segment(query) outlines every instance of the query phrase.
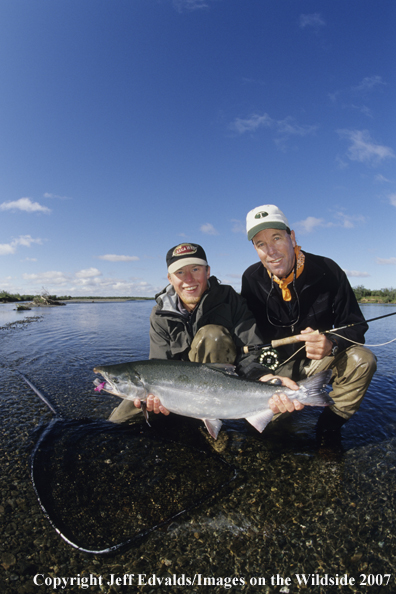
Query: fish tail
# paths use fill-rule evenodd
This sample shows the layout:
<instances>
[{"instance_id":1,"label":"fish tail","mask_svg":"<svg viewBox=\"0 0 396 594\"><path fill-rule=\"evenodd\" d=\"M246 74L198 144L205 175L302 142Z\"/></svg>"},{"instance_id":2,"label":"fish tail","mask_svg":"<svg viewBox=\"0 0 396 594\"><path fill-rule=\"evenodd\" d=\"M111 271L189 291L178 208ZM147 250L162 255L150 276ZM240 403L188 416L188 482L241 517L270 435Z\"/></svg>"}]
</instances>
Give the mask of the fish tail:
<instances>
[{"instance_id":1,"label":"fish tail","mask_svg":"<svg viewBox=\"0 0 396 594\"><path fill-rule=\"evenodd\" d=\"M335 403L330 396L326 388L330 381L332 374L332 370L326 370L312 376L300 382L298 382L301 387L306 392L302 401L303 404L307 404L311 406L327 406Z\"/></svg>"}]
</instances>

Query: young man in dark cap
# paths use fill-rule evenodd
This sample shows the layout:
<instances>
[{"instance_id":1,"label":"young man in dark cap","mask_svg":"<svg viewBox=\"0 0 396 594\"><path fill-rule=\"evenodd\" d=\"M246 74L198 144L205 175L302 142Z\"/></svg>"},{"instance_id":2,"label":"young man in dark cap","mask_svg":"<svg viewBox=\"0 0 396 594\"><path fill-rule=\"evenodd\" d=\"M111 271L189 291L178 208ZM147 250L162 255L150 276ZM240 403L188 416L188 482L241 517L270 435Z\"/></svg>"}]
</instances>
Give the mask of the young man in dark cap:
<instances>
[{"instance_id":1,"label":"young man in dark cap","mask_svg":"<svg viewBox=\"0 0 396 594\"><path fill-rule=\"evenodd\" d=\"M372 352L362 346L367 326L344 271L333 261L324 257L302 252L283 212L276 205L262 205L248 212L246 223L248 239L252 241L260 260L245 271L242 280L242 294L255 317L259 330L267 342L299 334L299 343L278 348L282 364L274 371L278 376L290 378L297 381L326 369L333 371L331 396L336 403L323 411L318 422L318 437L337 435L340 428L358 409L376 368L376 360ZM275 395L271 403L277 406L280 413L295 410L295 404L284 395ZM320 334L321 331L344 328L331 334ZM346 327L356 323L351 329Z\"/></svg>"},{"instance_id":2,"label":"young man in dark cap","mask_svg":"<svg viewBox=\"0 0 396 594\"><path fill-rule=\"evenodd\" d=\"M157 305L153 308L150 318L150 358L163 359L172 359L204 363L227 363L234 364L239 375L255 380L262 379L265 374L262 366L253 355L243 354L242 347L246 345L257 345L263 342L262 337L258 334L255 321L244 300L231 286L220 284L216 277L211 275L205 252L200 245L192 243L182 243L170 249L166 257L169 285L156 296ZM125 399L110 417L111 421L122 422L134 413L133 404ZM150 395L147 400L147 410L168 414L158 399ZM140 403L137 399L134 404L139 407Z\"/></svg>"}]
</instances>

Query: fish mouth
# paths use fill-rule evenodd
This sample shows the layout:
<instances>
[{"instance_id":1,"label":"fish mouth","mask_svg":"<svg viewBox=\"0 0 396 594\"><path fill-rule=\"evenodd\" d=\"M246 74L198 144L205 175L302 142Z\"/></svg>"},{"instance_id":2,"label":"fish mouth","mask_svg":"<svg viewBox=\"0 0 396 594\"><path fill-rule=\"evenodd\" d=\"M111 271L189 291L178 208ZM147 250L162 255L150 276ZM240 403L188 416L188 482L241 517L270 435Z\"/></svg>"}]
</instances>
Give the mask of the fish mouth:
<instances>
[{"instance_id":1,"label":"fish mouth","mask_svg":"<svg viewBox=\"0 0 396 594\"><path fill-rule=\"evenodd\" d=\"M112 382L103 371L100 371L100 368L94 368L94 372L98 374L102 375L102 379L97 378L92 382L95 386L94 391L100 392L103 390L114 395L120 395L116 387L115 383Z\"/></svg>"}]
</instances>

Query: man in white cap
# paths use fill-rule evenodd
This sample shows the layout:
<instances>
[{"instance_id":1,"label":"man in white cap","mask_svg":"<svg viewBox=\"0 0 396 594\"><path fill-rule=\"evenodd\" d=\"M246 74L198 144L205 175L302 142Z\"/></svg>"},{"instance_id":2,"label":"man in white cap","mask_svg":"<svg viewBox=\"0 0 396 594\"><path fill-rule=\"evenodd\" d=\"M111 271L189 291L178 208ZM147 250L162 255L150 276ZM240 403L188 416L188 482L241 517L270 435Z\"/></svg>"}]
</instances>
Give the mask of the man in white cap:
<instances>
[{"instance_id":1,"label":"man in white cap","mask_svg":"<svg viewBox=\"0 0 396 594\"><path fill-rule=\"evenodd\" d=\"M237 374L252 380L261 379L265 371L254 355L245 355L242 350L246 344L262 344L262 338L256 328L256 323L244 300L231 286L220 284L216 277L211 275L205 252L200 245L192 243L182 243L170 249L166 257L169 285L156 296L157 305L153 308L150 318L150 359L170 359L206 363L225 363L235 364ZM137 399L134 404L126 399L114 410L109 419L114 422L123 422L138 412L141 402ZM161 404L159 398L149 394L146 404L148 411L169 413Z\"/></svg>"},{"instance_id":2,"label":"man in white cap","mask_svg":"<svg viewBox=\"0 0 396 594\"><path fill-rule=\"evenodd\" d=\"M255 317L258 327L266 342L298 334L300 342L278 348L280 364L275 371L276 375L297 381L326 369L333 370L331 396L336 404L324 409L319 419L317 429L318 440L339 436L340 427L358 410L376 368L376 360L371 351L362 346L367 326L345 273L335 262L327 258L303 252L297 244L295 234L283 212L276 205L264 205L253 209L247 215L246 221L248 240L252 242L260 261L247 269L243 275L241 293ZM280 413L293 411L297 406L284 395L276 396L271 400ZM346 328L330 334L319 333L342 327ZM358 323L350 328L345 327Z\"/></svg>"}]
</instances>

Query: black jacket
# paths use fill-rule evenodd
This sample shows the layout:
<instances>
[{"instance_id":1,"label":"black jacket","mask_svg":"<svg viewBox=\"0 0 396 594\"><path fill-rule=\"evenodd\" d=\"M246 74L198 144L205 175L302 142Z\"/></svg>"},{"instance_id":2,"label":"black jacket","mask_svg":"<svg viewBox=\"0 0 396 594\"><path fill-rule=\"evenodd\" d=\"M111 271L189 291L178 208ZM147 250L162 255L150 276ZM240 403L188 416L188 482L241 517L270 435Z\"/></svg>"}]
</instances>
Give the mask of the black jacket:
<instances>
[{"instance_id":1,"label":"black jacket","mask_svg":"<svg viewBox=\"0 0 396 594\"><path fill-rule=\"evenodd\" d=\"M308 327L321 331L338 328L364 320L353 291L343 270L331 259L304 252L305 256L304 270L294 285L289 285L292 295L292 302L283 301L280 287L272 281L261 261L252 265L244 273L242 279L242 294L256 319L259 330L266 343L295 334ZM350 328L337 331L337 335L364 344L364 334L369 326L364 323ZM302 343L280 347L278 351L284 361L301 347ZM340 351L352 345L351 342L336 336ZM304 348L295 358L300 359L306 357Z\"/></svg>"},{"instance_id":2,"label":"black jacket","mask_svg":"<svg viewBox=\"0 0 396 594\"><path fill-rule=\"evenodd\" d=\"M211 276L209 280L209 288L204 294L200 302L188 318L182 315L177 306L177 296L171 284L156 296L157 305L153 309L150 316L150 358L165 359L177 359L187 361L192 340L199 329L207 324L215 324L223 326L228 329L232 336L238 352L236 363L236 372L251 379L257 379L265 374L266 370L256 361L254 355L244 355L241 350L244 345L262 343L262 338L257 332L257 327L253 316L247 307L245 300L229 285L221 285L215 277Z\"/></svg>"}]
</instances>

